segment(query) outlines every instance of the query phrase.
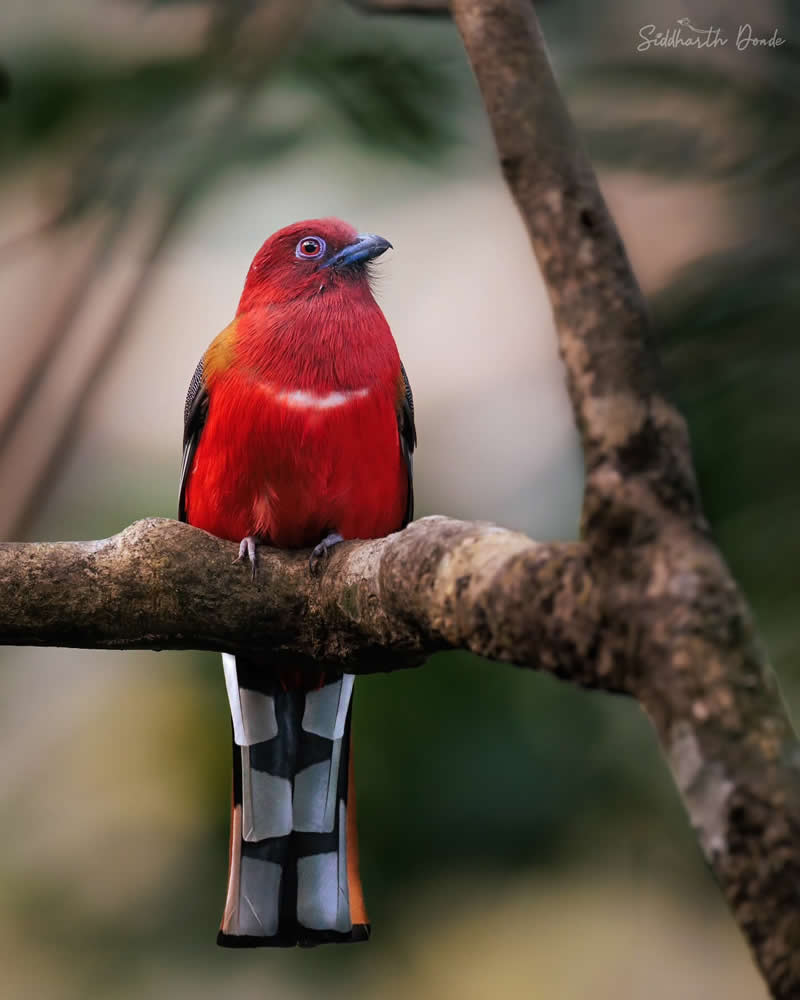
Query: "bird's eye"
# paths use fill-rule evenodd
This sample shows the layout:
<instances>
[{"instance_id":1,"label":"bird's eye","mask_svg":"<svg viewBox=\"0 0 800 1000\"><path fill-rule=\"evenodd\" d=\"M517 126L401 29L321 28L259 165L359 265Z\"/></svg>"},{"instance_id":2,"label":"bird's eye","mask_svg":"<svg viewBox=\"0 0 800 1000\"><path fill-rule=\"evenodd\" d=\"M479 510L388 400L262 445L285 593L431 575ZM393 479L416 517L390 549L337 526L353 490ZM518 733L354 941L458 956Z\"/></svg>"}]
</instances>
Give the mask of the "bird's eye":
<instances>
[{"instance_id":1,"label":"bird's eye","mask_svg":"<svg viewBox=\"0 0 800 1000\"><path fill-rule=\"evenodd\" d=\"M314 259L323 255L326 248L325 242L321 237L309 236L302 239L298 244L296 248L296 257L302 259Z\"/></svg>"}]
</instances>

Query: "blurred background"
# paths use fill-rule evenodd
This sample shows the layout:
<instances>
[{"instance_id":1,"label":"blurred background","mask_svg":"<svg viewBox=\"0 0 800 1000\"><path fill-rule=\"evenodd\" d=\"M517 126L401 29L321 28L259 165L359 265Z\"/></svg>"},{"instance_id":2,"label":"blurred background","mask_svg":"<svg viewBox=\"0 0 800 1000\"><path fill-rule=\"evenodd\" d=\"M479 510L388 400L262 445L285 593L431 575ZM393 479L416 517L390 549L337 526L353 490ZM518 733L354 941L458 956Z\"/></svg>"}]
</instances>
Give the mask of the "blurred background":
<instances>
[{"instance_id":1,"label":"blurred background","mask_svg":"<svg viewBox=\"0 0 800 1000\"><path fill-rule=\"evenodd\" d=\"M175 516L185 388L202 350L233 315L249 261L267 235L296 219L331 214L391 238L396 250L381 261L376 291L401 349L416 395L420 444L416 464L417 512L488 519L544 539L576 536L581 502L581 462L545 295L525 235L499 174L485 117L456 34L448 20L373 17L342 3L309 5L298 0L3 0L0 20L0 538L98 538L147 515ZM230 953L214 946L226 879L230 758L227 704L217 655L8 649L0 652L0 963L6 998L384 997L764 998L764 989L702 859L649 728L636 705L460 655L440 656L420 671L359 679L354 709L363 875L374 935L368 947ZM671 389L689 418L703 496L717 538L751 601L795 717L800 696L795 612L800 546L793 519L800 499L798 325L800 10L788 1L736 3L545 0L537 4L558 73L653 309ZM648 24L687 37L718 26L728 45L636 48ZM781 47L735 47L740 23L756 36L785 38Z\"/></svg>"}]
</instances>

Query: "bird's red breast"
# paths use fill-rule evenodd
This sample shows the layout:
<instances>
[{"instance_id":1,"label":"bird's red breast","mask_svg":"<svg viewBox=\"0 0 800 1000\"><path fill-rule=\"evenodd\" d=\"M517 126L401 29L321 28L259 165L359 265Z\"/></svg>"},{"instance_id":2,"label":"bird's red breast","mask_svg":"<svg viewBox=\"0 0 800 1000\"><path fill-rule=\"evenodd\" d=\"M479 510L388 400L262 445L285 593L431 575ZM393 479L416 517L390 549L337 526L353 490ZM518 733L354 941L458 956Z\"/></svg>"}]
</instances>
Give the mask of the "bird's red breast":
<instances>
[{"instance_id":1,"label":"bird's red breast","mask_svg":"<svg viewBox=\"0 0 800 1000\"><path fill-rule=\"evenodd\" d=\"M408 480L399 437L398 409L403 393L400 358L387 323L370 290L367 278L299 268L285 249L308 232L323 234L329 242L353 240L356 232L338 221L316 220L278 233L255 255L235 321L216 338L204 356L203 377L208 397L208 412L187 483L186 504L188 522L231 541L253 534L280 547L309 547L334 530L346 538L383 536L403 526L408 497Z\"/></svg>"}]
</instances>

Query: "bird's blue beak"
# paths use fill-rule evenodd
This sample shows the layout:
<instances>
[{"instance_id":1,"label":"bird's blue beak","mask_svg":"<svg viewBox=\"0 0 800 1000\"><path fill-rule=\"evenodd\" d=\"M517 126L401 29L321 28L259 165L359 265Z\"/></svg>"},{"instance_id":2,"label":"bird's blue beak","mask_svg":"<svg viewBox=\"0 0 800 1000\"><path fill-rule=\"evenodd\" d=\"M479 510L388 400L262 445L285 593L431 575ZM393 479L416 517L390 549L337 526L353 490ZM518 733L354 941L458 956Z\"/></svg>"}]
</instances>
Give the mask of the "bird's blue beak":
<instances>
[{"instance_id":1,"label":"bird's blue beak","mask_svg":"<svg viewBox=\"0 0 800 1000\"><path fill-rule=\"evenodd\" d=\"M321 266L325 268L330 267L341 269L361 264L378 257L388 249L392 248L392 244L383 237L373 234L358 234L355 242L347 246Z\"/></svg>"}]
</instances>

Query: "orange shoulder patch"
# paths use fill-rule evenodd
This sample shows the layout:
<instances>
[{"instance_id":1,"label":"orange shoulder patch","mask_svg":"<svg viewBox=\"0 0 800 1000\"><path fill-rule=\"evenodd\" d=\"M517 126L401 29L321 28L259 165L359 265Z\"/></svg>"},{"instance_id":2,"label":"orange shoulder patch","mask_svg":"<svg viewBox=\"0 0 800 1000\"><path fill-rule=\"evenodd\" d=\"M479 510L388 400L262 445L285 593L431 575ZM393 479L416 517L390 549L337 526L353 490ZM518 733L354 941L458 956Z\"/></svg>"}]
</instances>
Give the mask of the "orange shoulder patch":
<instances>
[{"instance_id":1,"label":"orange shoulder patch","mask_svg":"<svg viewBox=\"0 0 800 1000\"><path fill-rule=\"evenodd\" d=\"M395 405L396 409L399 413L406 398L406 384L401 370L401 372L396 379L395 389L396 393L396 398Z\"/></svg>"},{"instance_id":2,"label":"orange shoulder patch","mask_svg":"<svg viewBox=\"0 0 800 1000\"><path fill-rule=\"evenodd\" d=\"M237 321L235 320L218 334L209 346L204 356L203 372L206 383L216 375L226 371L230 368L234 360Z\"/></svg>"}]
</instances>

